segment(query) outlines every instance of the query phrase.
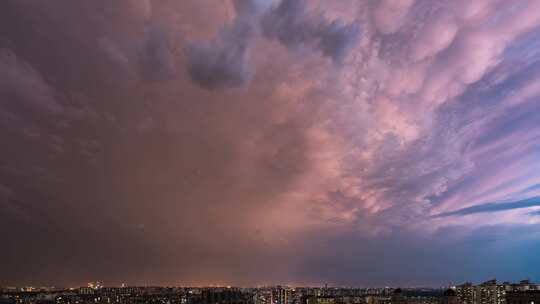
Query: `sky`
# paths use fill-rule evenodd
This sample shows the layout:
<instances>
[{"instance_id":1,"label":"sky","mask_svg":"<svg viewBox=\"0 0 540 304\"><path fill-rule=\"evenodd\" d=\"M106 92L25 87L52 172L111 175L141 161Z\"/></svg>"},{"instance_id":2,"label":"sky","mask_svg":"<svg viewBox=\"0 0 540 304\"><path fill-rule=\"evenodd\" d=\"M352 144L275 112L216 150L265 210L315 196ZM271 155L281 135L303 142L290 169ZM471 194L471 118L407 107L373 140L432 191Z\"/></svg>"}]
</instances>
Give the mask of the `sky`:
<instances>
[{"instance_id":1,"label":"sky","mask_svg":"<svg viewBox=\"0 0 540 304\"><path fill-rule=\"evenodd\" d=\"M79 286L98 279L106 284L201 285L254 285L270 284L368 286L445 286L466 281L540 279L540 0L511 1L503 0L365 0L121 0L3 0L0 19L0 285Z\"/></svg>"}]
</instances>

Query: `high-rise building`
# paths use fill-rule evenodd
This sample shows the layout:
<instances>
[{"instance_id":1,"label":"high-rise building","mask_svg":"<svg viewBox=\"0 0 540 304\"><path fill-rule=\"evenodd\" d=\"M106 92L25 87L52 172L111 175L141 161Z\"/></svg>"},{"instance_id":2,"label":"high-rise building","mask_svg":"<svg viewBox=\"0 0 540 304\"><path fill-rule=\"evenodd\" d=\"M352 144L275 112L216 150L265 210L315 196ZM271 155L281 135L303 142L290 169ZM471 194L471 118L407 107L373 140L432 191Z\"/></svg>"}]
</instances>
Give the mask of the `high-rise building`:
<instances>
[{"instance_id":1,"label":"high-rise building","mask_svg":"<svg viewBox=\"0 0 540 304\"><path fill-rule=\"evenodd\" d=\"M498 290L497 281L493 279L476 286L475 291L475 304L503 304L499 302L505 297L501 297L496 290Z\"/></svg>"},{"instance_id":2,"label":"high-rise building","mask_svg":"<svg viewBox=\"0 0 540 304\"><path fill-rule=\"evenodd\" d=\"M293 298L292 293L292 289L288 287L284 286L278 286L272 290L272 298L271 303L274 304L289 304L292 300Z\"/></svg>"},{"instance_id":3,"label":"high-rise building","mask_svg":"<svg viewBox=\"0 0 540 304\"><path fill-rule=\"evenodd\" d=\"M476 304L474 300L475 300L475 288L472 283L468 282L465 283L456 287L455 291L460 303L463 304Z\"/></svg>"},{"instance_id":4,"label":"high-rise building","mask_svg":"<svg viewBox=\"0 0 540 304\"><path fill-rule=\"evenodd\" d=\"M95 289L90 287L80 287L78 291L79 294L84 295L90 295L95 293Z\"/></svg>"},{"instance_id":5,"label":"high-rise building","mask_svg":"<svg viewBox=\"0 0 540 304\"><path fill-rule=\"evenodd\" d=\"M537 285L531 283L527 280L523 280L518 284L512 284L508 282L503 282L502 284L498 284L496 280L492 279L475 286L469 282L455 287L455 290L460 304L508 304L506 294L513 291L520 291L535 290Z\"/></svg>"}]
</instances>

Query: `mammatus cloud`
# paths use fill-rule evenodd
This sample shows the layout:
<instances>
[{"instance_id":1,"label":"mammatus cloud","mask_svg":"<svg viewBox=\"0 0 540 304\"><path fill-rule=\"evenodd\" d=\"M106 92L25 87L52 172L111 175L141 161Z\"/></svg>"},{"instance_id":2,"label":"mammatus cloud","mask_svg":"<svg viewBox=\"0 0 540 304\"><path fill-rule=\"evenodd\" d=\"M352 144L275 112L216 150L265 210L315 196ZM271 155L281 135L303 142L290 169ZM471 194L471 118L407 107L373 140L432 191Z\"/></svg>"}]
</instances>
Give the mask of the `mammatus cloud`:
<instances>
[{"instance_id":1,"label":"mammatus cloud","mask_svg":"<svg viewBox=\"0 0 540 304\"><path fill-rule=\"evenodd\" d=\"M236 16L232 23L223 27L214 40L192 44L185 50L188 61L188 71L192 79L200 85L209 89L236 87L245 84L254 72L254 68L249 61L249 56L251 41L261 30L265 38L276 39L282 44L289 48L296 48L303 47L315 50L332 59L334 63L341 63L346 55L359 39L359 25L355 23L345 24L338 20L329 21L320 16L311 16L307 10L307 2L302 0L283 0L277 6L273 7L270 1L261 1L246 0L246 1L234 1Z\"/></svg>"}]
</instances>

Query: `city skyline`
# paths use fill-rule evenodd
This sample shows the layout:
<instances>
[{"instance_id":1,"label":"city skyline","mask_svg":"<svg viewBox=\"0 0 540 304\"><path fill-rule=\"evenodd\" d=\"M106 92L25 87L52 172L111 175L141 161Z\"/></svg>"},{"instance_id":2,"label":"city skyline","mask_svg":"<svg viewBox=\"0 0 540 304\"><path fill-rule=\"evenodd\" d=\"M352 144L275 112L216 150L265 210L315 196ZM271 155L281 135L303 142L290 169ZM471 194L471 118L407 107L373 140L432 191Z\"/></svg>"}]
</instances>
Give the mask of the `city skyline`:
<instances>
[{"instance_id":1,"label":"city skyline","mask_svg":"<svg viewBox=\"0 0 540 304\"><path fill-rule=\"evenodd\" d=\"M540 71L540 1L468 0L91 0L3 0L0 11L0 286L74 286L97 280L113 284L175 286L179 284L249 286L281 284L348 286L441 286L499 278L515 282L526 278L540 283Z\"/></svg>"},{"instance_id":2,"label":"city skyline","mask_svg":"<svg viewBox=\"0 0 540 304\"><path fill-rule=\"evenodd\" d=\"M271 286L253 288L217 287L134 287L127 286L115 287L104 286L99 282L88 283L87 287L65 289L45 288L16 288L12 287L0 289L0 303L11 303L44 304L117 303L131 304L142 303L195 304L534 304L540 300L540 286L524 279L518 283L505 282L499 285L496 280L489 280L478 285L466 284L439 289L397 288L351 288L307 287Z\"/></svg>"}]
</instances>

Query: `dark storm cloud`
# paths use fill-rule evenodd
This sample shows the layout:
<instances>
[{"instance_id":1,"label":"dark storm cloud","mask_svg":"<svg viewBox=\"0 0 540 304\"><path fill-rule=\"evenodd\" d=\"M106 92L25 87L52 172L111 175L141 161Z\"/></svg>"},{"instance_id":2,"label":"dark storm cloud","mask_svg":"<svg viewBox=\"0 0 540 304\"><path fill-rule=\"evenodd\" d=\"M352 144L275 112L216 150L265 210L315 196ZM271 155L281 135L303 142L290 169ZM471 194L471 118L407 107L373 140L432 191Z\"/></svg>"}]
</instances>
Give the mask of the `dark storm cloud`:
<instances>
[{"instance_id":1,"label":"dark storm cloud","mask_svg":"<svg viewBox=\"0 0 540 304\"><path fill-rule=\"evenodd\" d=\"M307 13L307 1L297 0L285 0L275 7L270 7L262 1L245 0L234 2L236 16L232 23L223 27L214 40L191 44L186 50L188 72L193 80L203 87L210 89L237 87L244 85L255 71L249 60L250 45L254 35L261 30L265 38L276 39L282 44L289 48L307 47L315 50L332 59L334 63L341 63L347 54L359 39L359 25L355 23L346 24L338 20L329 21L320 16L312 17Z\"/></svg>"},{"instance_id":2,"label":"dark storm cloud","mask_svg":"<svg viewBox=\"0 0 540 304\"><path fill-rule=\"evenodd\" d=\"M308 1L300 0L282 0L279 5L266 13L261 22L262 30L266 37L276 39L285 46L292 48L301 46L310 47L320 52L325 56L329 57L336 63L341 63L350 49L358 41L360 32L359 25L355 23L347 24L338 20L334 20L330 21L321 16L314 17L309 14L306 7Z\"/></svg>"},{"instance_id":3,"label":"dark storm cloud","mask_svg":"<svg viewBox=\"0 0 540 304\"><path fill-rule=\"evenodd\" d=\"M251 72L248 60L249 44L253 30L252 25L245 21L240 18L231 25L221 30L217 38L213 41L196 43L189 46L186 50L186 54L188 61L188 71L192 79L201 86L210 89L214 89L236 87L243 85L248 79Z\"/></svg>"},{"instance_id":4,"label":"dark storm cloud","mask_svg":"<svg viewBox=\"0 0 540 304\"><path fill-rule=\"evenodd\" d=\"M139 49L139 57L141 68L142 76L147 79L152 80L162 80L172 78L176 73L175 60L172 53L172 43L166 32L162 29L157 27L150 27L146 29L146 36Z\"/></svg>"},{"instance_id":5,"label":"dark storm cloud","mask_svg":"<svg viewBox=\"0 0 540 304\"><path fill-rule=\"evenodd\" d=\"M478 204L473 206L439 214L437 217L458 216L462 216L479 213L490 213L518 209L540 206L540 197L534 197L526 199L517 201L510 202L494 203L490 203Z\"/></svg>"}]
</instances>

